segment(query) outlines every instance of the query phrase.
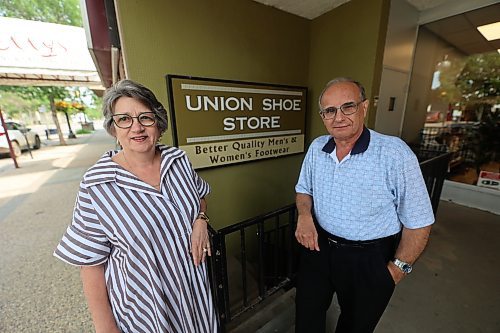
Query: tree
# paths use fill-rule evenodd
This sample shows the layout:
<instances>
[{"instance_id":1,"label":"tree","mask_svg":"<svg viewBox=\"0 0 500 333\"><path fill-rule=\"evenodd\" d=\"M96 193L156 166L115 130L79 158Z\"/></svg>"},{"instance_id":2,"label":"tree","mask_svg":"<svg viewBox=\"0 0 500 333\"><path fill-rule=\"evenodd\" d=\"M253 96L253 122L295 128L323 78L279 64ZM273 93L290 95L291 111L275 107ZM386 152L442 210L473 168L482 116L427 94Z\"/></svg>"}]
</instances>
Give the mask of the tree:
<instances>
[{"instance_id":1,"label":"tree","mask_svg":"<svg viewBox=\"0 0 500 333\"><path fill-rule=\"evenodd\" d=\"M80 9L79 0L0 0L0 16L7 17L11 17L53 23L76 26L82 27L82 19Z\"/></svg>"},{"instance_id":2,"label":"tree","mask_svg":"<svg viewBox=\"0 0 500 333\"><path fill-rule=\"evenodd\" d=\"M468 136L467 138L469 146L474 155L474 165L478 175L484 163L500 161L500 112L499 111L486 113L482 120L482 122L475 124L471 131L468 132Z\"/></svg>"},{"instance_id":3,"label":"tree","mask_svg":"<svg viewBox=\"0 0 500 333\"><path fill-rule=\"evenodd\" d=\"M61 145L66 145L57 116L57 112L55 102L56 99L63 99L68 95L67 91L65 87L36 86L33 87L29 86L0 86L0 91L7 92L13 92L19 95L28 100L42 100L44 99L49 101L52 117L57 129L59 140Z\"/></svg>"},{"instance_id":4,"label":"tree","mask_svg":"<svg viewBox=\"0 0 500 333\"><path fill-rule=\"evenodd\" d=\"M469 108L476 110L477 120L481 121L484 110L492 107L492 105L500 103L500 55L496 52L492 52L469 57L461 73L458 75L455 83L457 88L461 91L462 104Z\"/></svg>"},{"instance_id":5,"label":"tree","mask_svg":"<svg viewBox=\"0 0 500 333\"><path fill-rule=\"evenodd\" d=\"M486 106L500 103L500 54L495 52L474 55L461 59L454 59L445 66L439 66L440 74L439 79L440 83L439 87L436 91L437 96L446 102L455 104L458 103L464 107L479 110Z\"/></svg>"},{"instance_id":6,"label":"tree","mask_svg":"<svg viewBox=\"0 0 500 333\"><path fill-rule=\"evenodd\" d=\"M28 99L24 98L20 95L10 91L2 91L0 86L0 99L3 111L9 118L13 118L22 119L24 114L32 115L33 111L38 109L41 106L49 102L45 100L36 100Z\"/></svg>"}]
</instances>

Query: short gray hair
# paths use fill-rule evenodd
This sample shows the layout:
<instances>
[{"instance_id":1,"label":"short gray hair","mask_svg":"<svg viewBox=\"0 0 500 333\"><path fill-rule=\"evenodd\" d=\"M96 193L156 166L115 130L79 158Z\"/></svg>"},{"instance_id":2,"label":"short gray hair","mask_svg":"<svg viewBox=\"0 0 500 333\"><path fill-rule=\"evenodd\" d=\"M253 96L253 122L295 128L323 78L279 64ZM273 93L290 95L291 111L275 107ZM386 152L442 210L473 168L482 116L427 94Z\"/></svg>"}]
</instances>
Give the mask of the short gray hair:
<instances>
[{"instance_id":1,"label":"short gray hair","mask_svg":"<svg viewBox=\"0 0 500 333\"><path fill-rule=\"evenodd\" d=\"M320 110L322 109L321 100L326 90L332 86L333 85L339 83L347 82L354 83L358 88L360 92L360 97L361 101L365 101L367 99L365 89L361 83L351 78L347 77L337 77L328 82L325 87L322 91L319 97L318 102L318 103Z\"/></svg>"},{"instance_id":2,"label":"short gray hair","mask_svg":"<svg viewBox=\"0 0 500 333\"><path fill-rule=\"evenodd\" d=\"M122 97L128 97L133 98L139 101L149 108L155 115L156 121L156 125L160 133L160 136L168 129L168 123L167 112L163 106L157 99L151 90L140 84L131 80L121 80L106 90L103 99L103 105L104 127L109 134L115 137L115 129L113 120L114 108L118 99Z\"/></svg>"}]
</instances>

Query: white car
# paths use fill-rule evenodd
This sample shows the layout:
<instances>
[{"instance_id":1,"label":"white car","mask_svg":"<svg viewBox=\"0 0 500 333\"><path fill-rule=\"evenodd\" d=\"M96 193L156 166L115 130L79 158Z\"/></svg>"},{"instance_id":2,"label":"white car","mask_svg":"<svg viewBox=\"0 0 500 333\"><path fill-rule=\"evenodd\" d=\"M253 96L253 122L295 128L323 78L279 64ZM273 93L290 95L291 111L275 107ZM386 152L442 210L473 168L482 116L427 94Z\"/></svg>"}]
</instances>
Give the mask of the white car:
<instances>
[{"instance_id":1,"label":"white car","mask_svg":"<svg viewBox=\"0 0 500 333\"><path fill-rule=\"evenodd\" d=\"M41 141L39 135L22 125L18 123L10 121L6 121L5 124L7 128L9 137L11 141L14 153L16 157L20 156L23 150L28 150L27 138L29 142L29 147L32 149L39 149L41 145ZM0 154L9 154L9 147L6 136L4 127L0 125Z\"/></svg>"}]
</instances>

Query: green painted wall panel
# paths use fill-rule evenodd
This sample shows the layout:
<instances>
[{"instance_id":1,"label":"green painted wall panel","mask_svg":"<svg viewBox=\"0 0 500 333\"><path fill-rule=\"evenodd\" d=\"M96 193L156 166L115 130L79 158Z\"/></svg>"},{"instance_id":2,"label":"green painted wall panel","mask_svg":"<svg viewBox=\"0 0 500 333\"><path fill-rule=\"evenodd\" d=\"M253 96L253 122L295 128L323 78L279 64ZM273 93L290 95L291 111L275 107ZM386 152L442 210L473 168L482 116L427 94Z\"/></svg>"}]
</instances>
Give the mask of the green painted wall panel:
<instances>
[{"instance_id":1,"label":"green painted wall panel","mask_svg":"<svg viewBox=\"0 0 500 333\"><path fill-rule=\"evenodd\" d=\"M317 18L311 22L310 34L311 34L309 65L309 109L311 115L308 127L308 143L317 136L327 133L317 112L319 111L318 102L319 95L327 82L336 77L343 76L351 77L361 82L365 87L368 98L372 96L372 91L378 91L381 73L386 31L389 9L389 0L352 0ZM369 126L374 126L374 109L370 108L368 120L373 118L373 123L367 122Z\"/></svg>"},{"instance_id":2,"label":"green painted wall panel","mask_svg":"<svg viewBox=\"0 0 500 333\"><path fill-rule=\"evenodd\" d=\"M163 104L168 108L165 74L175 74L235 80L303 86L309 86L308 100L307 141L326 132L317 114L317 100L320 90L329 79L339 75L352 76L362 81L369 93L377 85L377 71L382 62L383 43L388 10L388 0L353 0L312 21L307 20L249 0L154 0L149 1L129 0L119 0L117 6L122 46L129 78L140 82L151 88ZM198 172L212 185L212 193L208 198L209 210L214 226L218 228L276 209L293 202L295 185L303 155L295 155L287 157L204 170ZM168 131L162 141L168 144L173 142Z\"/></svg>"}]
</instances>

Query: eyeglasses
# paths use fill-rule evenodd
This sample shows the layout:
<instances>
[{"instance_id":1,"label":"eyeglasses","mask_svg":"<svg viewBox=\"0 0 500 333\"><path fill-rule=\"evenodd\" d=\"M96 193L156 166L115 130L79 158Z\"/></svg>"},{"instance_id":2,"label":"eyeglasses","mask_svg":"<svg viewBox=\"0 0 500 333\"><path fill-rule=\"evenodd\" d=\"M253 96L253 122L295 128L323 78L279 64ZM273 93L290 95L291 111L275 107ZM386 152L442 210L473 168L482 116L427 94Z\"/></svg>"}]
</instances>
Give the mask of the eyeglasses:
<instances>
[{"instance_id":1,"label":"eyeglasses","mask_svg":"<svg viewBox=\"0 0 500 333\"><path fill-rule=\"evenodd\" d=\"M112 116L114 124L118 127L124 129L130 128L133 124L133 118L137 119L139 123L143 126L148 127L153 126L156 122L156 120L154 112L144 112L135 117L131 116L127 114L115 114Z\"/></svg>"},{"instance_id":2,"label":"eyeglasses","mask_svg":"<svg viewBox=\"0 0 500 333\"><path fill-rule=\"evenodd\" d=\"M363 103L365 101L361 101L357 103L353 102L346 103L337 108L332 106L322 110L319 112L322 118L326 120L333 119L336 117L337 113L338 109L339 110L346 116L352 115L358 111L359 104Z\"/></svg>"}]
</instances>

